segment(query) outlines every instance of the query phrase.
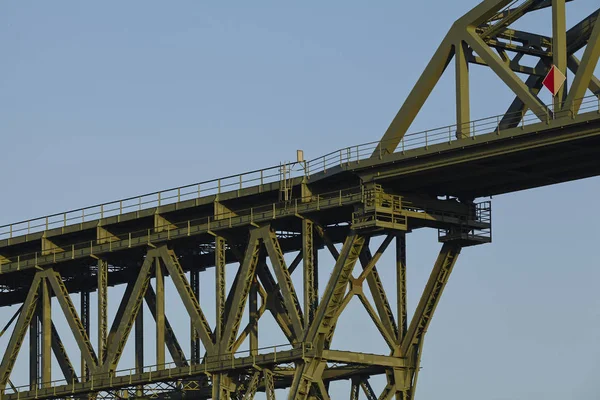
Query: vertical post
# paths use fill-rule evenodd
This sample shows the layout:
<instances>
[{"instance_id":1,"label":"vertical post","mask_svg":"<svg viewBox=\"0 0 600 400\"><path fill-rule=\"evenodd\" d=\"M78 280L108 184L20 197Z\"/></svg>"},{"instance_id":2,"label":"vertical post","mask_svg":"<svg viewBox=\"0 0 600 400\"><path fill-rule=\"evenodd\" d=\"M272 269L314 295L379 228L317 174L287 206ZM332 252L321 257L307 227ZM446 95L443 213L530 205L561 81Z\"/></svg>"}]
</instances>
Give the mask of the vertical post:
<instances>
[{"instance_id":1,"label":"vertical post","mask_svg":"<svg viewBox=\"0 0 600 400\"><path fill-rule=\"evenodd\" d=\"M39 378L39 364L40 348L39 344L40 328L40 302L38 301L34 314L30 322L29 333L30 346L29 351L30 358L29 361L29 370L30 390L34 390L38 388Z\"/></svg>"},{"instance_id":2,"label":"vertical post","mask_svg":"<svg viewBox=\"0 0 600 400\"><path fill-rule=\"evenodd\" d=\"M217 236L215 239L215 253L216 295L216 335L217 343L220 341L223 335L223 319L225 311L225 294L226 290L225 271L226 260L225 259L225 242L224 238Z\"/></svg>"},{"instance_id":3,"label":"vertical post","mask_svg":"<svg viewBox=\"0 0 600 400\"><path fill-rule=\"evenodd\" d=\"M105 360L106 353L108 330L108 299L107 295L108 279L108 262L104 260L98 260L98 271L97 275L98 283L98 292L97 290L98 298L98 357L100 364Z\"/></svg>"},{"instance_id":4,"label":"vertical post","mask_svg":"<svg viewBox=\"0 0 600 400\"><path fill-rule=\"evenodd\" d=\"M250 355L258 355L258 281L256 277L254 277L250 288L249 297L249 302L250 324L251 328L250 333Z\"/></svg>"},{"instance_id":5,"label":"vertical post","mask_svg":"<svg viewBox=\"0 0 600 400\"><path fill-rule=\"evenodd\" d=\"M42 334L41 345L41 379L42 387L50 387L52 379L51 374L52 355L51 350L52 325L51 314L51 302L50 289L46 279L42 279L41 284L41 330Z\"/></svg>"},{"instance_id":6,"label":"vertical post","mask_svg":"<svg viewBox=\"0 0 600 400\"><path fill-rule=\"evenodd\" d=\"M90 293L87 291L81 291L80 294L80 305L81 321L84 329L89 339L90 331L90 303L89 305ZM83 382L87 381L89 370L84 358L82 354L81 359L81 376Z\"/></svg>"},{"instance_id":7,"label":"vertical post","mask_svg":"<svg viewBox=\"0 0 600 400\"><path fill-rule=\"evenodd\" d=\"M155 260L156 293L156 363L159 369L163 369L165 362L165 299L164 280L164 276L160 259L157 257Z\"/></svg>"},{"instance_id":8,"label":"vertical post","mask_svg":"<svg viewBox=\"0 0 600 400\"><path fill-rule=\"evenodd\" d=\"M406 234L403 232L396 235L396 264L397 286L397 304L398 326L398 334L397 343L400 345L407 331L408 322L407 321L407 312L406 299L407 295L406 278Z\"/></svg>"},{"instance_id":9,"label":"vertical post","mask_svg":"<svg viewBox=\"0 0 600 400\"><path fill-rule=\"evenodd\" d=\"M144 345L143 310L143 303L137 314L135 321L135 369L137 375L143 373L144 361ZM140 397L143 396L143 385L138 385L136 392L136 396Z\"/></svg>"},{"instance_id":10,"label":"vertical post","mask_svg":"<svg viewBox=\"0 0 600 400\"><path fill-rule=\"evenodd\" d=\"M314 244L314 223L310 220L305 218L302 223L302 231L303 245L302 249L303 265L304 297L305 328L310 325L314 319L318 301L318 290L316 268L316 251Z\"/></svg>"},{"instance_id":11,"label":"vertical post","mask_svg":"<svg viewBox=\"0 0 600 400\"><path fill-rule=\"evenodd\" d=\"M553 55L553 63L555 67L559 69L562 73L566 75L567 63L566 21L566 13L565 0L552 0L552 15L553 37L552 51ZM567 92L565 87L566 83L557 93L554 99L554 113L559 112L562 108L563 103L566 97Z\"/></svg>"},{"instance_id":12,"label":"vertical post","mask_svg":"<svg viewBox=\"0 0 600 400\"><path fill-rule=\"evenodd\" d=\"M471 135L469 123L470 118L469 75L469 69L467 56L468 54L468 45L462 40L454 45L455 51L456 97L456 107L457 129L456 135L457 139L467 138Z\"/></svg>"},{"instance_id":13,"label":"vertical post","mask_svg":"<svg viewBox=\"0 0 600 400\"><path fill-rule=\"evenodd\" d=\"M200 340L197 332L194 326L194 321L190 321L190 325L191 351L191 358L193 364L199 364L201 360L200 359ZM197 269L192 269L190 272L190 284L192 291L199 303L200 300L200 285L199 281L200 271Z\"/></svg>"}]
</instances>

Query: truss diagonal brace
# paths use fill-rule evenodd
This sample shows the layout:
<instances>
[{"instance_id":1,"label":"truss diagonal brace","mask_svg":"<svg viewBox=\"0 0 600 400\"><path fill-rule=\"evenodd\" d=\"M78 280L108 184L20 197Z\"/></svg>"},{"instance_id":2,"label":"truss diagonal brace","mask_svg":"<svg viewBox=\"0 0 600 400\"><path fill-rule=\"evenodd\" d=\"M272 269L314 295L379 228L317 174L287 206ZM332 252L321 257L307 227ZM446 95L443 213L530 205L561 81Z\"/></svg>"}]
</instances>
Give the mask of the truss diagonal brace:
<instances>
[{"instance_id":1,"label":"truss diagonal brace","mask_svg":"<svg viewBox=\"0 0 600 400\"><path fill-rule=\"evenodd\" d=\"M454 54L454 49L452 45L453 36L449 33L439 46L431 60L410 93L378 144L371 157L380 157L385 154L393 153L417 115L423 105L446 69Z\"/></svg>"},{"instance_id":2,"label":"truss diagonal brace","mask_svg":"<svg viewBox=\"0 0 600 400\"><path fill-rule=\"evenodd\" d=\"M213 352L215 346L213 340L213 336L212 331L206 318L200 307L199 303L195 296L175 253L171 250L168 250L165 245L157 250L164 261L166 267L187 311L195 326L201 341L209 353Z\"/></svg>"},{"instance_id":3,"label":"truss diagonal brace","mask_svg":"<svg viewBox=\"0 0 600 400\"><path fill-rule=\"evenodd\" d=\"M68 382L79 382L76 372L66 352L54 323L52 323L51 328L51 346L65 379Z\"/></svg>"},{"instance_id":4,"label":"truss diagonal brace","mask_svg":"<svg viewBox=\"0 0 600 400\"><path fill-rule=\"evenodd\" d=\"M255 275L260 251L259 242L261 236L261 230L266 228L258 228L251 231L244 259L239 272L240 277L232 288L233 296L231 302L231 306L228 311L225 322L225 327L220 345L220 351L230 351L235 342L252 282Z\"/></svg>"},{"instance_id":5,"label":"truss diagonal brace","mask_svg":"<svg viewBox=\"0 0 600 400\"><path fill-rule=\"evenodd\" d=\"M600 94L600 79L593 75L592 74L589 84L588 88L594 95L599 96ZM571 54L567 59L567 64L569 69L576 75L579 68L580 61L575 55Z\"/></svg>"},{"instance_id":6,"label":"truss diagonal brace","mask_svg":"<svg viewBox=\"0 0 600 400\"><path fill-rule=\"evenodd\" d=\"M157 255L157 251L153 249L148 252L131 291L126 299L126 303L122 308L123 312L118 319L115 319L111 333L115 332L110 338L107 348L105 364L100 369L105 373L114 371L122 354L126 342L142 303L144 293L149 285L150 277L150 272L152 264Z\"/></svg>"},{"instance_id":7,"label":"truss diagonal brace","mask_svg":"<svg viewBox=\"0 0 600 400\"><path fill-rule=\"evenodd\" d=\"M573 115L577 114L581 105L581 100L584 96L594 72L600 56L600 19L596 19L593 30L590 36L587 46L584 51L581 62L565 101L564 109L568 109L572 111Z\"/></svg>"},{"instance_id":8,"label":"truss diagonal brace","mask_svg":"<svg viewBox=\"0 0 600 400\"><path fill-rule=\"evenodd\" d=\"M44 274L51 286L61 307L73 334L80 349L82 356L93 374L98 366L98 360L85 329L72 302L67 289L59 273L49 268Z\"/></svg>"},{"instance_id":9,"label":"truss diagonal brace","mask_svg":"<svg viewBox=\"0 0 600 400\"><path fill-rule=\"evenodd\" d=\"M467 29L465 40L505 83L541 121L546 121L550 115L550 111L540 100L537 96L532 93L525 83L502 62L492 51L482 39L477 34L473 28Z\"/></svg>"},{"instance_id":10,"label":"truss diagonal brace","mask_svg":"<svg viewBox=\"0 0 600 400\"><path fill-rule=\"evenodd\" d=\"M302 337L303 325L300 304L288 270L285 264L284 257L279 244L275 235L272 231L264 230L262 237L274 270L279 282L279 286L282 292L284 303L291 320L295 336Z\"/></svg>"},{"instance_id":11,"label":"truss diagonal brace","mask_svg":"<svg viewBox=\"0 0 600 400\"><path fill-rule=\"evenodd\" d=\"M171 356L175 364L179 367L188 365L185 355L169 322L168 318L165 316L164 322L165 326L166 339L165 342ZM145 294L145 299L153 317L157 323L156 318L156 295L151 285L149 285Z\"/></svg>"},{"instance_id":12,"label":"truss diagonal brace","mask_svg":"<svg viewBox=\"0 0 600 400\"><path fill-rule=\"evenodd\" d=\"M434 266L410 324L406 335L403 340L401 345L402 355L406 355L411 345L417 344L427 330L443 291L461 250L461 246L451 243L445 243L442 248Z\"/></svg>"},{"instance_id":13,"label":"truss diagonal brace","mask_svg":"<svg viewBox=\"0 0 600 400\"><path fill-rule=\"evenodd\" d=\"M316 344L317 335L323 335L326 337L329 330L332 329L334 323L338 316L338 310L344 299L347 285L353 269L359 257L361 251L365 242L365 237L359 235L352 231L346 239L336 263L316 313L315 319L305 337L306 341Z\"/></svg>"},{"instance_id":14,"label":"truss diagonal brace","mask_svg":"<svg viewBox=\"0 0 600 400\"><path fill-rule=\"evenodd\" d=\"M39 296L39 290L41 279L41 273L37 273L34 277L30 287L30 289L24 302L16 324L5 351L0 367L0 394L3 391L8 381L30 322L36 310L37 303Z\"/></svg>"}]
</instances>

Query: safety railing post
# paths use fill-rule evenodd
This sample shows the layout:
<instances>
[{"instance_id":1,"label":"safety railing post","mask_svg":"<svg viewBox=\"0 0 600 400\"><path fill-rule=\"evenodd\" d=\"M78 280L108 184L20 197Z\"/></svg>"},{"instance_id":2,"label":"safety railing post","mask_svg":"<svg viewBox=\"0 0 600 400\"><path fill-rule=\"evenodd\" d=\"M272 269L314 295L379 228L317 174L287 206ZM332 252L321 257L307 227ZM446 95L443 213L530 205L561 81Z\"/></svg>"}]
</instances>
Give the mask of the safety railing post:
<instances>
[{"instance_id":1,"label":"safety railing post","mask_svg":"<svg viewBox=\"0 0 600 400\"><path fill-rule=\"evenodd\" d=\"M524 129L525 115L525 114L522 110L521 115L521 129Z\"/></svg>"}]
</instances>

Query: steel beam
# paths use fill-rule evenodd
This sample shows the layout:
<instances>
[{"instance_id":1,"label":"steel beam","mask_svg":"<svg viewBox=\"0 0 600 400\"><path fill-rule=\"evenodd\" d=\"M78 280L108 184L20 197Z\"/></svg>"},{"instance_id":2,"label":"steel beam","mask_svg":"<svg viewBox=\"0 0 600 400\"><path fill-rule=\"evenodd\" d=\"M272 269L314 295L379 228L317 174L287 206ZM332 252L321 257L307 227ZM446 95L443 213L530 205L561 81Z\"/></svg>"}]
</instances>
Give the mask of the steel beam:
<instances>
[{"instance_id":1,"label":"steel beam","mask_svg":"<svg viewBox=\"0 0 600 400\"><path fill-rule=\"evenodd\" d=\"M383 155L393 153L425 102L447 67L454 54L454 50L452 44L453 35L448 34L439 46L431 60L413 88L372 154L372 157L380 157Z\"/></svg>"},{"instance_id":2,"label":"steel beam","mask_svg":"<svg viewBox=\"0 0 600 400\"><path fill-rule=\"evenodd\" d=\"M215 239L215 282L216 286L215 290L216 296L216 322L215 335L217 343L223 338L223 328L225 315L226 291L226 285L225 268L226 264L225 251L225 238L217 236Z\"/></svg>"},{"instance_id":3,"label":"steel beam","mask_svg":"<svg viewBox=\"0 0 600 400\"><path fill-rule=\"evenodd\" d=\"M154 259L159 255L155 249L148 250L148 252L141 268L130 292L126 291L122 303L122 313L118 312L111 329L111 336L108 343L106 360L100 369L104 373L114 373L126 343L129 334L142 305L143 298L150 281L150 273Z\"/></svg>"},{"instance_id":4,"label":"steel beam","mask_svg":"<svg viewBox=\"0 0 600 400\"><path fill-rule=\"evenodd\" d=\"M567 65L569 69L575 75L579 69L580 61L575 55L571 54L567 60ZM588 88L594 95L599 96L600 94L600 80L594 75L592 75Z\"/></svg>"},{"instance_id":5,"label":"steel beam","mask_svg":"<svg viewBox=\"0 0 600 400\"><path fill-rule=\"evenodd\" d=\"M159 368L164 368L165 360L165 298L164 275L160 259L156 258L155 263L156 297L156 311L155 315L156 327L156 363Z\"/></svg>"},{"instance_id":6,"label":"steel beam","mask_svg":"<svg viewBox=\"0 0 600 400\"><path fill-rule=\"evenodd\" d=\"M40 295L39 291L42 274L38 272L34 277L18 318L15 326L5 350L0 366L0 394L2 393L9 379L29 324L32 320L37 308L37 303Z\"/></svg>"},{"instance_id":7,"label":"steel beam","mask_svg":"<svg viewBox=\"0 0 600 400\"><path fill-rule=\"evenodd\" d=\"M220 352L230 352L235 341L239 329L246 302L255 273L260 251L259 244L259 240L262 235L262 231L266 228L256 228L251 231L243 262L240 267L239 274L240 278L232 288L233 298L232 296L231 308L228 312L225 321L225 327L220 344Z\"/></svg>"},{"instance_id":8,"label":"steel beam","mask_svg":"<svg viewBox=\"0 0 600 400\"><path fill-rule=\"evenodd\" d=\"M30 322L29 333L29 340L30 344L29 355L29 382L30 390L38 389L40 381L40 305L41 301L38 300L32 319Z\"/></svg>"},{"instance_id":9,"label":"steel beam","mask_svg":"<svg viewBox=\"0 0 600 400\"><path fill-rule=\"evenodd\" d=\"M302 314L299 301L290 275L287 269L283 253L274 232L264 229L262 238L266 248L283 296L284 304L288 314L291 320L293 331L296 337L301 337L303 330Z\"/></svg>"},{"instance_id":10,"label":"steel beam","mask_svg":"<svg viewBox=\"0 0 600 400\"><path fill-rule=\"evenodd\" d=\"M45 277L49 282L68 323L83 357L92 374L98 366L98 360L82 322L71 299L60 274L51 269L49 269L44 272Z\"/></svg>"},{"instance_id":11,"label":"steel beam","mask_svg":"<svg viewBox=\"0 0 600 400\"><path fill-rule=\"evenodd\" d=\"M135 317L134 329L135 361L135 370L137 374L141 374L143 371L145 363L144 358L144 320L143 305L141 305Z\"/></svg>"},{"instance_id":12,"label":"steel beam","mask_svg":"<svg viewBox=\"0 0 600 400\"><path fill-rule=\"evenodd\" d=\"M105 358L108 334L108 262L105 260L98 260L97 266L98 270L97 275L97 296L98 308L97 312L98 318L98 333L97 337L98 343L98 356L100 363L104 363Z\"/></svg>"},{"instance_id":13,"label":"steel beam","mask_svg":"<svg viewBox=\"0 0 600 400\"><path fill-rule=\"evenodd\" d=\"M305 329L314 319L314 315L318 305L318 251L314 245L314 223L310 220L306 218L302 220L302 249L301 253L303 262L304 312L304 317Z\"/></svg>"},{"instance_id":14,"label":"steel beam","mask_svg":"<svg viewBox=\"0 0 600 400\"><path fill-rule=\"evenodd\" d=\"M52 364L52 326L51 303L51 295L49 286L47 280L43 279L40 283L41 287L40 315L41 329L41 371L40 382L42 387L50 387L52 380L52 372L51 368Z\"/></svg>"},{"instance_id":15,"label":"steel beam","mask_svg":"<svg viewBox=\"0 0 600 400\"><path fill-rule=\"evenodd\" d=\"M273 373L270 369L265 369L263 370L264 378L265 392L267 400L275 400L275 388L274 384Z\"/></svg>"},{"instance_id":16,"label":"steel beam","mask_svg":"<svg viewBox=\"0 0 600 400\"><path fill-rule=\"evenodd\" d=\"M456 100L456 118L457 128L456 137L460 139L468 137L471 135L470 128L470 100L469 93L470 89L469 84L469 72L468 59L469 51L468 46L464 41L460 40L454 45L455 53L455 68Z\"/></svg>"},{"instance_id":17,"label":"steel beam","mask_svg":"<svg viewBox=\"0 0 600 400\"><path fill-rule=\"evenodd\" d=\"M388 300L376 267L376 264L395 236L391 235L387 235L383 242L377 250L374 257L371 254L368 246L364 246L360 256L360 260L363 270L356 280L361 283L366 279L377 310L378 317L383 325L388 337L396 338L398 330L391 307Z\"/></svg>"},{"instance_id":18,"label":"steel beam","mask_svg":"<svg viewBox=\"0 0 600 400\"><path fill-rule=\"evenodd\" d=\"M565 101L564 109L570 110L573 116L578 114L581 103L592 77L600 56L600 21L596 19L593 29L586 47L583 54L579 67Z\"/></svg>"},{"instance_id":19,"label":"steel beam","mask_svg":"<svg viewBox=\"0 0 600 400\"><path fill-rule=\"evenodd\" d=\"M81 291L80 294L80 311L82 323L83 327L89 339L90 336L90 291ZM81 372L82 380L86 380L89 376L89 369L86 364L83 356L82 355L80 360L81 366Z\"/></svg>"},{"instance_id":20,"label":"steel beam","mask_svg":"<svg viewBox=\"0 0 600 400\"><path fill-rule=\"evenodd\" d=\"M79 381L77 374L67 354L63 344L57 331L53 322L51 325L52 334L51 341L51 347L66 382L73 382L78 383Z\"/></svg>"},{"instance_id":21,"label":"steel beam","mask_svg":"<svg viewBox=\"0 0 600 400\"><path fill-rule=\"evenodd\" d=\"M398 328L397 343L400 345L407 331L408 318L407 317L407 306L406 301L407 297L406 272L406 233L400 233L396 235L396 276L397 280L396 284L397 288L397 304Z\"/></svg>"},{"instance_id":22,"label":"steel beam","mask_svg":"<svg viewBox=\"0 0 600 400\"><path fill-rule=\"evenodd\" d=\"M165 328L165 340L167 348L176 366L180 367L188 365L184 352L177 339L168 318L165 316L164 322ZM145 296L146 303L153 317L156 322L156 311L157 307L156 300L156 295L151 286L148 286ZM194 358L193 362L199 363L199 354L197 362Z\"/></svg>"},{"instance_id":23,"label":"steel beam","mask_svg":"<svg viewBox=\"0 0 600 400\"><path fill-rule=\"evenodd\" d=\"M410 346L418 344L428 327L449 277L462 248L458 245L449 242L444 244L437 259L411 321L407 333L402 342L401 350L403 355L407 354Z\"/></svg>"},{"instance_id":24,"label":"steel beam","mask_svg":"<svg viewBox=\"0 0 600 400\"><path fill-rule=\"evenodd\" d=\"M214 349L213 333L203 312L195 296L175 253L163 246L157 250L164 263L190 317L195 326L199 336L207 352L212 353Z\"/></svg>"},{"instance_id":25,"label":"steel beam","mask_svg":"<svg viewBox=\"0 0 600 400\"><path fill-rule=\"evenodd\" d=\"M549 118L550 112L537 96L533 94L521 79L514 73L507 66L498 56L494 54L484 41L475 33L474 29L469 29L465 37L466 41L515 94L528 106L541 121L545 121Z\"/></svg>"},{"instance_id":26,"label":"steel beam","mask_svg":"<svg viewBox=\"0 0 600 400\"><path fill-rule=\"evenodd\" d=\"M365 242L365 236L360 236L352 231L346 239L331 275L316 314L315 320L305 336L305 340L317 345L317 335L324 337L332 327L333 323L337 320L339 307L341 304L345 294L345 290L349 281L352 271L358 259L363 246Z\"/></svg>"},{"instance_id":27,"label":"steel beam","mask_svg":"<svg viewBox=\"0 0 600 400\"><path fill-rule=\"evenodd\" d=\"M249 321L250 343L250 354L257 355L259 346L258 337L258 322L259 318L258 303L258 297L259 285L258 280L255 275L252 279L252 284L250 288L249 297Z\"/></svg>"},{"instance_id":28,"label":"steel beam","mask_svg":"<svg viewBox=\"0 0 600 400\"><path fill-rule=\"evenodd\" d=\"M552 51L553 57L553 64L562 73L566 75L567 73L567 52L566 19L566 9L565 0L552 0L552 15L553 37ZM562 107L566 92L565 87L566 83L562 86L554 98L554 112L560 111Z\"/></svg>"},{"instance_id":29,"label":"steel beam","mask_svg":"<svg viewBox=\"0 0 600 400\"><path fill-rule=\"evenodd\" d=\"M191 360L191 362L196 364L200 363L201 357L200 340L195 328L193 321L190 320ZM190 284L193 293L197 300L200 301L200 269L195 268L190 271Z\"/></svg>"}]
</instances>

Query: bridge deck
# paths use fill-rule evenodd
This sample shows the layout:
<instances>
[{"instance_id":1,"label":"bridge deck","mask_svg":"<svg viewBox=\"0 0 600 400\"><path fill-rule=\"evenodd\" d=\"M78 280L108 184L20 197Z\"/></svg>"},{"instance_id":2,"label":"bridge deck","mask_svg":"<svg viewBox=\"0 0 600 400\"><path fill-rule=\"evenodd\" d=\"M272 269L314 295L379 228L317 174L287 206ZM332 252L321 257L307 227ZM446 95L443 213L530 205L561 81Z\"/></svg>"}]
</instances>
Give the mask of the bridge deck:
<instances>
[{"instance_id":1,"label":"bridge deck","mask_svg":"<svg viewBox=\"0 0 600 400\"><path fill-rule=\"evenodd\" d=\"M451 201L441 202L436 197L447 195L474 198L536 187L600 174L600 107L595 96L581 107L589 111L572 118L568 115L542 122L535 122L504 130L484 129L494 118L473 124L474 137L452 141L452 126L405 137L396 153L370 157L377 142L343 149L303 164L303 170L283 181L280 166L238 175L0 227L0 305L15 304L25 295L21 290L24 273L32 274L38 266L60 263L65 270L73 269L73 278L79 275L82 267L93 269L96 257L109 254L113 265L122 265L110 280L116 284L127 280L127 266L139 258L147 246L166 241L185 243L196 241L198 246L210 242L213 232L226 232L235 243L236 235L241 243L250 226L267 222L276 230L290 234L282 240L282 251L287 252L299 249L300 215L309 215L328 229L331 242L337 243L343 236L344 225L352 224L354 211L364 200L364 183L383 183L395 193L402 194L402 213L407 219L407 229L430 227L442 229L467 219L466 211ZM182 250L184 270L189 265L210 267L213 261L211 257ZM282 187L289 187L290 201L281 201ZM483 229L490 225L469 220L470 228ZM82 283L66 282L68 289L83 290ZM227 262L238 261L232 255Z\"/></svg>"}]
</instances>

